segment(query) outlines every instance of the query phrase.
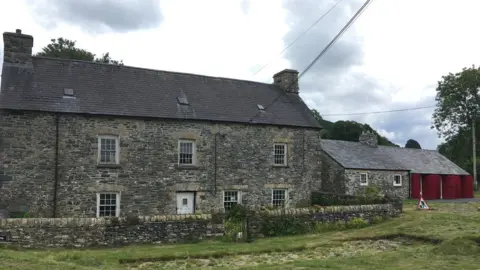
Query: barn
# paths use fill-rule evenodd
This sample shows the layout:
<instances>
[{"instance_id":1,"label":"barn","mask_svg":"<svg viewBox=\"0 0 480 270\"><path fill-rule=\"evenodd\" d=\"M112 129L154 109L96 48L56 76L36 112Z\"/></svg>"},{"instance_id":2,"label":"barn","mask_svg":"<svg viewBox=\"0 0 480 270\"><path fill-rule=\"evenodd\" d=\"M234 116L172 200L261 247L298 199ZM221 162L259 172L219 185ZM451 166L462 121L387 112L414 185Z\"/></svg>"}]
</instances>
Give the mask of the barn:
<instances>
[{"instance_id":1,"label":"barn","mask_svg":"<svg viewBox=\"0 0 480 270\"><path fill-rule=\"evenodd\" d=\"M473 178L469 173L435 150L415 149L379 145L375 134L366 132L361 135L358 142L335 140L322 140L321 147L323 155L322 186L323 191L339 193L353 194L371 185L379 186L385 194L390 194L396 197L418 199L421 193L425 200L470 198L474 198L473 183Z\"/></svg>"}]
</instances>

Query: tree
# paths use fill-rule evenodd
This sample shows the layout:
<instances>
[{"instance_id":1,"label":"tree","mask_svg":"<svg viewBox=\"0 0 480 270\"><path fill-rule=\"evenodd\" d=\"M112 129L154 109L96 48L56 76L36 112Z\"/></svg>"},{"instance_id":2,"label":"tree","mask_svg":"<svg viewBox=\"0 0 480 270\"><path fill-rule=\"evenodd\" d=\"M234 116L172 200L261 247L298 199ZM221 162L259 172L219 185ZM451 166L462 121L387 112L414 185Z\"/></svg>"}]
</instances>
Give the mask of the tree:
<instances>
[{"instance_id":1,"label":"tree","mask_svg":"<svg viewBox=\"0 0 480 270\"><path fill-rule=\"evenodd\" d=\"M449 73L448 75L442 76L442 80L438 82L436 98L436 108L433 116L434 124L431 128L435 127L439 135L448 139L457 134L461 128L470 127L473 119L477 119L480 114L480 69L473 66L470 68L463 68L461 72L454 73Z\"/></svg>"},{"instance_id":2,"label":"tree","mask_svg":"<svg viewBox=\"0 0 480 270\"><path fill-rule=\"evenodd\" d=\"M56 39L51 39L51 43L44 47L41 52L37 53L36 56L58 58L71 59L87 61L91 61L110 64L117 65L124 65L122 60L119 61L111 59L111 58L108 52L104 54L99 58L95 58L95 54L92 53L86 50L82 49L76 47L76 41L74 41L60 37Z\"/></svg>"},{"instance_id":3,"label":"tree","mask_svg":"<svg viewBox=\"0 0 480 270\"><path fill-rule=\"evenodd\" d=\"M406 142L405 147L405 148L420 149L422 149L420 145L417 141L413 139L410 139Z\"/></svg>"}]
</instances>

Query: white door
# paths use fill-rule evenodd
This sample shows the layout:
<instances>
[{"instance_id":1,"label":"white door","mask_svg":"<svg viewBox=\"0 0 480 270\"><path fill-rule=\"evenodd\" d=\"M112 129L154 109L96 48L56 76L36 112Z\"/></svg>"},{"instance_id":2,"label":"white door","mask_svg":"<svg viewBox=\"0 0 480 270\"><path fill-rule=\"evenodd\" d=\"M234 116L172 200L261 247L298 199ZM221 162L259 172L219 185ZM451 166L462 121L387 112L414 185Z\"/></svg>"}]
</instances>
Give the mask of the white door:
<instances>
[{"instance_id":1,"label":"white door","mask_svg":"<svg viewBox=\"0 0 480 270\"><path fill-rule=\"evenodd\" d=\"M177 214L190 214L194 213L194 192L180 192L176 194L177 198Z\"/></svg>"}]
</instances>

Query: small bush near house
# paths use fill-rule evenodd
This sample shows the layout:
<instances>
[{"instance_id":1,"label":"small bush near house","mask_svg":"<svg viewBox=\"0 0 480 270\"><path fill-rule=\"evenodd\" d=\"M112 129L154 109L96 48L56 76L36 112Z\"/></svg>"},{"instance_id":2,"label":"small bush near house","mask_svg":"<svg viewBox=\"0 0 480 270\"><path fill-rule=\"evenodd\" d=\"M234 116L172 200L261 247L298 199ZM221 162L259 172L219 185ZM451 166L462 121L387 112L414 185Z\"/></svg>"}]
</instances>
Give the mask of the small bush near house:
<instances>
[{"instance_id":1,"label":"small bush near house","mask_svg":"<svg viewBox=\"0 0 480 270\"><path fill-rule=\"evenodd\" d=\"M311 193L311 201L312 205L328 206L349 205L355 205L378 204L384 204L391 203L395 200L386 196L380 196L375 189L367 189L362 195L358 196L349 195L343 194L339 194L329 193L317 191Z\"/></svg>"},{"instance_id":2,"label":"small bush near house","mask_svg":"<svg viewBox=\"0 0 480 270\"><path fill-rule=\"evenodd\" d=\"M315 222L307 219L301 216L284 215L276 216L271 216L264 215L262 218L262 234L268 237L304 234L313 232L315 227Z\"/></svg>"}]
</instances>

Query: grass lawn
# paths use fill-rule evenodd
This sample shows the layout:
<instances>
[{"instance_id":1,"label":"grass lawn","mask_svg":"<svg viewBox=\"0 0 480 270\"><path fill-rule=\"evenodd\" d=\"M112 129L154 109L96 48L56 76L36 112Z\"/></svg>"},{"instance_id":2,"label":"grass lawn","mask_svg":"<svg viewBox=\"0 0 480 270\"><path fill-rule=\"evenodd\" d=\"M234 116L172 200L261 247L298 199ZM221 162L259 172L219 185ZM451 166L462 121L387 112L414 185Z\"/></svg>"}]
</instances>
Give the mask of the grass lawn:
<instances>
[{"instance_id":1,"label":"grass lawn","mask_svg":"<svg viewBox=\"0 0 480 270\"><path fill-rule=\"evenodd\" d=\"M7 249L0 249L0 269L187 269L343 269L479 269L480 247L474 240L480 239L480 203L463 203L459 204L443 203L430 204L434 211L415 211L416 201L406 201L404 207L405 212L401 217L376 225L361 229L300 236L263 239L250 243L236 244L210 241L194 244L155 246L151 245L133 246L115 249L18 251ZM435 244L406 236L415 236L439 240ZM157 261L144 260L133 263L121 263L122 260L153 258ZM387 237L395 234L405 235L404 237Z\"/></svg>"}]
</instances>

